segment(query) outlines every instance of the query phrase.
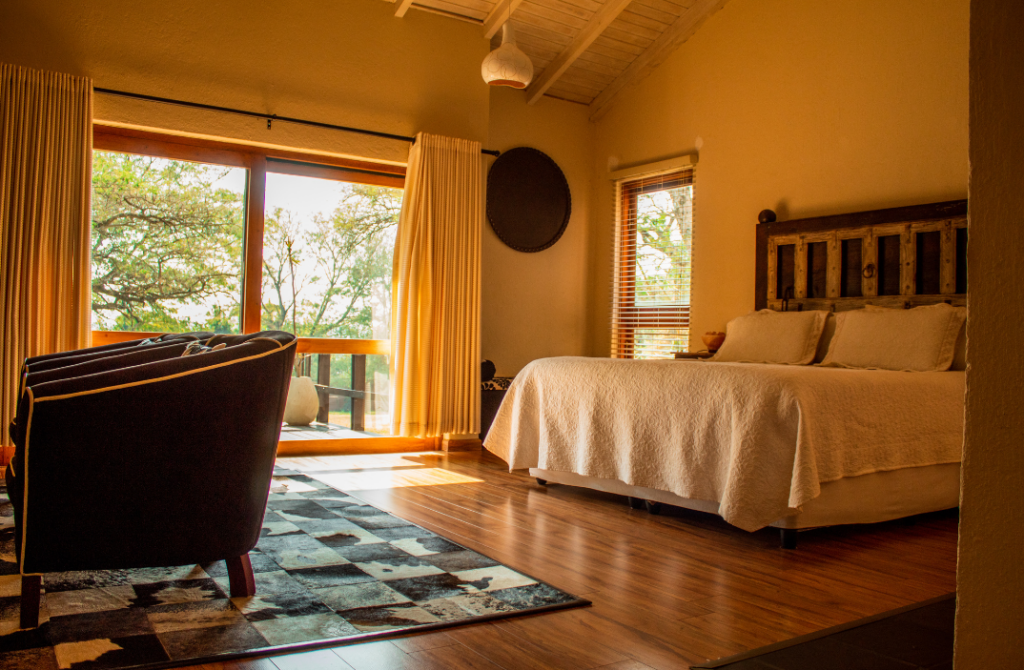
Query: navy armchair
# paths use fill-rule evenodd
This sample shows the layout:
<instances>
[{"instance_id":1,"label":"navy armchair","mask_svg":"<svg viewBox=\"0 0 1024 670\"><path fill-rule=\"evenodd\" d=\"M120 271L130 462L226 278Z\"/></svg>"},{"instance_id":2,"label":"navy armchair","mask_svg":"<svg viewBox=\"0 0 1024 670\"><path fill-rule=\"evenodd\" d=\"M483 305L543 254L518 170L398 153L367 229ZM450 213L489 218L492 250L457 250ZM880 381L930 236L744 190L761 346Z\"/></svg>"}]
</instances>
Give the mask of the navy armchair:
<instances>
[{"instance_id":1,"label":"navy armchair","mask_svg":"<svg viewBox=\"0 0 1024 670\"><path fill-rule=\"evenodd\" d=\"M247 552L257 544L265 510L297 338L282 331L232 336L193 333L28 359L23 367L19 406L11 431L16 453L5 474L15 516L16 554L22 576L21 625L25 629L38 625L41 574L48 572L173 566L227 560L232 597L254 595L255 587ZM201 353L182 357L190 342L206 345Z\"/></svg>"}]
</instances>

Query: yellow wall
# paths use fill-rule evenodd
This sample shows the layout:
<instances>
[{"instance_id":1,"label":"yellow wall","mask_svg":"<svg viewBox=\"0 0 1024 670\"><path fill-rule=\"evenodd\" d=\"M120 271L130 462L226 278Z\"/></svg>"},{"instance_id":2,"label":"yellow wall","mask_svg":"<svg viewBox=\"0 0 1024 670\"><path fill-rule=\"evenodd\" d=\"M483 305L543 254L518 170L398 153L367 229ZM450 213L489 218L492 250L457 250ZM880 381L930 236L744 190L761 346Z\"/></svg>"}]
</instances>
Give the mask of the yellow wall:
<instances>
[{"instance_id":1,"label":"yellow wall","mask_svg":"<svg viewBox=\"0 0 1024 670\"><path fill-rule=\"evenodd\" d=\"M523 92L507 89L492 90L490 147L502 150L525 145L542 150L556 162L566 176L572 200L572 214L564 234L556 244L540 252L526 253L516 251L503 244L488 224L484 225L482 249L482 353L484 358L494 361L499 375L513 375L535 358L564 355L585 355L587 346L585 310L588 277L587 248L589 238L592 125L588 123L587 108L577 104L546 98L531 106L526 105Z\"/></svg>"},{"instance_id":2,"label":"yellow wall","mask_svg":"<svg viewBox=\"0 0 1024 670\"><path fill-rule=\"evenodd\" d=\"M410 135L424 131L486 142L488 130L488 88L480 80L479 65L489 49L477 26L414 10L401 20L393 16L395 6L375 0L267 2L186 0L167 3L106 0L99 2L67 2L63 0L21 0L4 2L0 27L0 61L93 77L96 86ZM403 162L409 153L407 143L277 123L268 131L263 120L96 95L96 119Z\"/></svg>"},{"instance_id":3,"label":"yellow wall","mask_svg":"<svg viewBox=\"0 0 1024 670\"><path fill-rule=\"evenodd\" d=\"M513 374L535 357L585 353L587 211L590 202L589 125L585 107L548 99L527 108L522 92L492 89L482 82L479 65L490 48L480 26L418 11L394 18L394 5L377 0L299 1L287 3L213 2L138 3L125 0L73 3L62 0L18 0L4 3L0 21L0 61L93 77L96 86L411 135L421 131L478 140L491 149L529 145L550 154L566 173L573 196L573 215L565 235L554 247L537 254L522 254L503 246L486 223L483 233L482 354L495 361L501 374ZM407 160L409 144L276 122L268 132L264 120L96 95L96 119L124 124L403 163Z\"/></svg>"},{"instance_id":4,"label":"yellow wall","mask_svg":"<svg viewBox=\"0 0 1024 670\"><path fill-rule=\"evenodd\" d=\"M1024 23L1024 5L1016 0L987 1L975 0L971 3L970 130L969 292L967 397L957 582L958 602L954 661L957 670L1021 667L1024 663L1024 538L1024 497L1020 488L1024 477L1024 415L1021 390L1024 385L1024 352L1020 345L1024 307L1024 195L1019 168L1024 160L1024 131L1020 111L1024 106L1024 46L1018 30Z\"/></svg>"},{"instance_id":5,"label":"yellow wall","mask_svg":"<svg viewBox=\"0 0 1024 670\"><path fill-rule=\"evenodd\" d=\"M612 187L607 178L607 168L649 162L699 150L695 206L692 347L701 348L700 333L723 329L728 320L753 308L755 223L759 210L772 208L784 219L907 205L967 197L967 84L968 0L732 0L638 86L625 90L597 127L594 222L591 262L598 273L591 287L591 354L605 355L608 350L608 260L612 243Z\"/></svg>"},{"instance_id":6,"label":"yellow wall","mask_svg":"<svg viewBox=\"0 0 1024 670\"><path fill-rule=\"evenodd\" d=\"M527 107L520 92L489 89L480 82L479 65L489 46L478 26L416 11L396 20L392 5L377 0L299 1L287 4L231 2L133 3L121 0L76 4L55 0L6 1L0 26L0 60L94 77L95 85L409 134L425 131L479 140L497 149L531 145L551 155L568 176L574 213L562 241L539 254L523 254L504 247L486 225L483 235L482 353L508 375L542 355L607 354L613 192L606 170L699 150L693 334L715 329L752 306L754 223L758 210L772 206L784 218L958 198L966 194L966 108L967 0L829 0L732 0L648 78L625 92L601 123L587 123L585 107L548 99ZM406 161L407 144L277 123L268 132L264 121L97 95L97 119L396 162Z\"/></svg>"}]
</instances>

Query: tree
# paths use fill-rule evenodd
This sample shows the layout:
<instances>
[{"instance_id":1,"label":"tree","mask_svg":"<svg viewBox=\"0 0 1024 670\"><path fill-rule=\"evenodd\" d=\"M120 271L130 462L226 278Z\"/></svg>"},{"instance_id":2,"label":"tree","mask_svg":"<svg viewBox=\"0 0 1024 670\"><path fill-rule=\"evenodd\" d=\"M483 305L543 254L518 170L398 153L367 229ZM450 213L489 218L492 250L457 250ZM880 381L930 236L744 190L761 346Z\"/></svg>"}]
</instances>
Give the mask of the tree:
<instances>
[{"instance_id":1,"label":"tree","mask_svg":"<svg viewBox=\"0 0 1024 670\"><path fill-rule=\"evenodd\" d=\"M637 277L635 299L637 303L688 303L692 252L692 186L684 186L639 196L637 222Z\"/></svg>"},{"instance_id":2,"label":"tree","mask_svg":"<svg viewBox=\"0 0 1024 670\"><path fill-rule=\"evenodd\" d=\"M227 168L118 153L96 151L94 155L92 229L92 297L97 326L121 330L175 331L209 327L217 331L231 330L232 321L237 322L243 224L242 195L216 185L227 172ZM184 305L207 306L210 316L201 322L180 313Z\"/></svg>"},{"instance_id":3,"label":"tree","mask_svg":"<svg viewBox=\"0 0 1024 670\"><path fill-rule=\"evenodd\" d=\"M92 236L92 295L96 327L116 330L237 332L239 328L244 220L244 194L222 186L231 168L110 152L94 152ZM292 331L301 336L371 338L374 288L390 287L392 254L402 191L348 183L343 198L330 215L316 215L311 222L300 222L294 213L278 209L266 216L264 240L262 327ZM389 297L389 290L377 293Z\"/></svg>"},{"instance_id":4,"label":"tree","mask_svg":"<svg viewBox=\"0 0 1024 670\"><path fill-rule=\"evenodd\" d=\"M350 184L346 195L329 216L316 215L305 231L290 212L276 209L265 221L263 328L274 329L290 326L297 335L312 337L372 338L371 307L374 286L390 287L393 249L402 193L396 189Z\"/></svg>"}]
</instances>

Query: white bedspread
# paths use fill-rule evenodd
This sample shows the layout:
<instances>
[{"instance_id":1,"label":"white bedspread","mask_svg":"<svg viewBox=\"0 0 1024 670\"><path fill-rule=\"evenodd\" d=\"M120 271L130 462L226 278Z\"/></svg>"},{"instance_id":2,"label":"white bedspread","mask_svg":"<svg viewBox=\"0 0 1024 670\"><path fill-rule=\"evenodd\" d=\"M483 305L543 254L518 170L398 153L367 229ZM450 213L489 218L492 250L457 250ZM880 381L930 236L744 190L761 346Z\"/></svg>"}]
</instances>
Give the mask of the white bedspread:
<instances>
[{"instance_id":1,"label":"white bedspread","mask_svg":"<svg viewBox=\"0 0 1024 670\"><path fill-rule=\"evenodd\" d=\"M819 495L821 483L866 473L961 461L965 372L917 373L692 361L642 361L569 357L536 360L519 373L507 394L486 439L485 447L516 469L533 467L617 480L633 485L668 491L686 498L719 502L719 513L731 524L753 531L791 513Z\"/></svg>"}]
</instances>

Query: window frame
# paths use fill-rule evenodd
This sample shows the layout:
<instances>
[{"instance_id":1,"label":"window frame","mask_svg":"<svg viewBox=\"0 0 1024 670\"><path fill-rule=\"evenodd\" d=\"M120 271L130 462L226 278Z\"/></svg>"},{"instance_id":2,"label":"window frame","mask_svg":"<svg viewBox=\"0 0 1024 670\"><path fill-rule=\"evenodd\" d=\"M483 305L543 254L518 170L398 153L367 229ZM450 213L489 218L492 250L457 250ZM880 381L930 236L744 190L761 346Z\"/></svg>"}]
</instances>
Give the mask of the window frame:
<instances>
[{"instance_id":1,"label":"window frame","mask_svg":"<svg viewBox=\"0 0 1024 670\"><path fill-rule=\"evenodd\" d=\"M615 358L634 359L635 330L641 329L690 328L690 303L668 303L636 305L637 212L639 196L689 185L695 187L695 170L692 165L658 173L632 176L619 179L615 182L616 196L618 201L614 261L614 287L612 301L611 356ZM693 242L691 237L691 273Z\"/></svg>"},{"instance_id":2,"label":"window frame","mask_svg":"<svg viewBox=\"0 0 1024 670\"><path fill-rule=\"evenodd\" d=\"M242 309L241 334L261 331L263 246L266 178L268 172L307 176L404 189L406 166L355 160L329 155L242 144L204 138L161 133L94 123L92 149L243 168L247 169L245 225L242 266ZM390 340L330 338L299 338L297 353L390 355ZM92 331L93 346L150 337L156 334L142 331Z\"/></svg>"},{"instance_id":3,"label":"window frame","mask_svg":"<svg viewBox=\"0 0 1024 670\"><path fill-rule=\"evenodd\" d=\"M242 275L242 334L261 331L263 244L266 184L267 172L306 176L397 188L405 188L406 166L355 160L332 155L236 143L199 137L177 135L102 124L93 124L93 149L243 168L247 169ZM423 439L392 436L343 439L306 439L279 442L279 455L402 452L437 449L441 447L440 439ZM391 355L390 340L299 337L296 351L300 354ZM91 331L92 347L155 336L163 333L135 331Z\"/></svg>"}]
</instances>

